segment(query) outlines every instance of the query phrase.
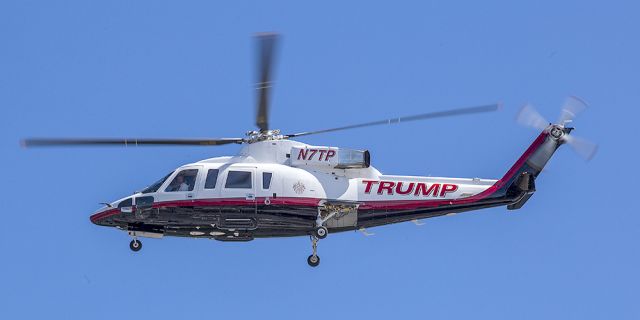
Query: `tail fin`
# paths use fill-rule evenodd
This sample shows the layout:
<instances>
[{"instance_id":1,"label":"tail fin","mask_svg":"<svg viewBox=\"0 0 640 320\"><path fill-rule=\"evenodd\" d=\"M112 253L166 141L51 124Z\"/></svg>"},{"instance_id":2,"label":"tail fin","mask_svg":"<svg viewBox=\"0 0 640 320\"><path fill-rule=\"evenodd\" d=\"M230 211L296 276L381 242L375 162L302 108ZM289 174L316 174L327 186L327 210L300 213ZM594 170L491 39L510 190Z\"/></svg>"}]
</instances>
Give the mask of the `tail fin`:
<instances>
[{"instance_id":1,"label":"tail fin","mask_svg":"<svg viewBox=\"0 0 640 320\"><path fill-rule=\"evenodd\" d=\"M530 105L525 105L517 115L516 120L523 125L536 128L543 131L538 137L498 183L497 187L503 197L510 201L508 209L520 209L535 191L535 179L543 169L560 145L567 143L581 156L588 161L594 156L597 150L597 144L570 135L573 129L566 126L579 114L587 108L587 104L581 99L574 96L569 96L564 105L559 119L556 124L551 124Z\"/></svg>"},{"instance_id":2,"label":"tail fin","mask_svg":"<svg viewBox=\"0 0 640 320\"><path fill-rule=\"evenodd\" d=\"M573 128L567 128L555 125L548 125L540 134L529 147L500 180L495 184L500 193L509 198L515 200L507 208L512 210L521 208L528 199L532 196L535 191L535 180L555 152L564 141L561 138L571 132Z\"/></svg>"}]
</instances>

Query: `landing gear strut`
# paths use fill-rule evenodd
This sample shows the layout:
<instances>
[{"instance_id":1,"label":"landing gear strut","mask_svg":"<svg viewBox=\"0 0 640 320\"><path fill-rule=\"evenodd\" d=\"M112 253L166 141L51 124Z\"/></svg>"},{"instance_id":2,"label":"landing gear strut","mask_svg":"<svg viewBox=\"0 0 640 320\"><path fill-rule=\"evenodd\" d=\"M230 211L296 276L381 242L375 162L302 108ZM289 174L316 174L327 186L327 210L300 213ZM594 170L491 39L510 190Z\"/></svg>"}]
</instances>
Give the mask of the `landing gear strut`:
<instances>
[{"instance_id":1,"label":"landing gear strut","mask_svg":"<svg viewBox=\"0 0 640 320\"><path fill-rule=\"evenodd\" d=\"M318 266L320 262L320 258L317 254L317 244L318 238L314 236L311 236L312 248L312 255L310 255L307 259L308 264L312 267L316 267Z\"/></svg>"},{"instance_id":2,"label":"landing gear strut","mask_svg":"<svg viewBox=\"0 0 640 320\"><path fill-rule=\"evenodd\" d=\"M134 238L130 243L129 245L131 250L135 252L136 252L140 251L142 247L142 243L136 238Z\"/></svg>"},{"instance_id":3,"label":"landing gear strut","mask_svg":"<svg viewBox=\"0 0 640 320\"><path fill-rule=\"evenodd\" d=\"M318 240L325 239L328 234L328 229L324 225L324 223L335 216L339 212L336 210L334 210L324 217L319 207L318 214L315 225L316 225L312 232L310 236L312 244L312 254L307 259L307 263L312 267L317 267L320 262L320 258L317 254L317 244Z\"/></svg>"}]
</instances>

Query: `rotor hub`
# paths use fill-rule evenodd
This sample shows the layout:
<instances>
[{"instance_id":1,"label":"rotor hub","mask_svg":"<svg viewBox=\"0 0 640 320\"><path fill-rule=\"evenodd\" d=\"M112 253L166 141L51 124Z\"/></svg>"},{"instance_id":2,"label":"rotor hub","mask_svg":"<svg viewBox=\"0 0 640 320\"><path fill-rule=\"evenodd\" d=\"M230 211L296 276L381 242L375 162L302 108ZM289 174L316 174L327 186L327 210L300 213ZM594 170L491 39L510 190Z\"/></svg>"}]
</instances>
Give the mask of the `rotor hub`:
<instances>
[{"instance_id":1,"label":"rotor hub","mask_svg":"<svg viewBox=\"0 0 640 320\"><path fill-rule=\"evenodd\" d=\"M249 143L253 143L262 141L275 140L281 140L285 137L281 134L279 129L272 129L274 130L258 131L253 130L246 133L247 138L244 139L244 142Z\"/></svg>"},{"instance_id":2,"label":"rotor hub","mask_svg":"<svg viewBox=\"0 0 640 320\"><path fill-rule=\"evenodd\" d=\"M564 136L565 132L563 128L562 127L557 125L554 125L550 128L549 133L553 139L558 140L560 139Z\"/></svg>"}]
</instances>

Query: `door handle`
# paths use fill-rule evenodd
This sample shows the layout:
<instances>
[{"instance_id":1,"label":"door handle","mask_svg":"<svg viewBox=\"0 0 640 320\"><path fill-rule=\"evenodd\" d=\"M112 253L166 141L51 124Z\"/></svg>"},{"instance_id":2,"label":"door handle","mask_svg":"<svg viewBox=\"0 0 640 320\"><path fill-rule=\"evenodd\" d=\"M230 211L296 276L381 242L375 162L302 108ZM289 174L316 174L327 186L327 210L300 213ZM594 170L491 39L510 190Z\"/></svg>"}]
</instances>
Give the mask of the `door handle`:
<instances>
[{"instance_id":1,"label":"door handle","mask_svg":"<svg viewBox=\"0 0 640 320\"><path fill-rule=\"evenodd\" d=\"M186 195L188 199L189 198L193 198L193 194L191 193L190 193Z\"/></svg>"},{"instance_id":2,"label":"door handle","mask_svg":"<svg viewBox=\"0 0 640 320\"><path fill-rule=\"evenodd\" d=\"M255 200L255 194L246 194L245 199L248 200Z\"/></svg>"}]
</instances>

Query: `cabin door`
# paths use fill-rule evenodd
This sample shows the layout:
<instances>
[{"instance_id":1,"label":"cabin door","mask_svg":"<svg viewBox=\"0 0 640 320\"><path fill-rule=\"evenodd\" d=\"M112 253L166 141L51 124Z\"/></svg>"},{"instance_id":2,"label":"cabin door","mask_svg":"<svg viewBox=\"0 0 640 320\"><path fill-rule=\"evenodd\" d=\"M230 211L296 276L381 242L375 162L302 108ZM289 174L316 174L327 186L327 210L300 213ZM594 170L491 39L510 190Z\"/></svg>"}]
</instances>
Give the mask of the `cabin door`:
<instances>
[{"instance_id":1,"label":"cabin door","mask_svg":"<svg viewBox=\"0 0 640 320\"><path fill-rule=\"evenodd\" d=\"M256 184L258 180L256 176L256 167L234 166L230 167L226 170L222 185L221 196L226 203L223 207L220 224L222 228L243 230L251 230L257 228L256 209Z\"/></svg>"}]
</instances>

